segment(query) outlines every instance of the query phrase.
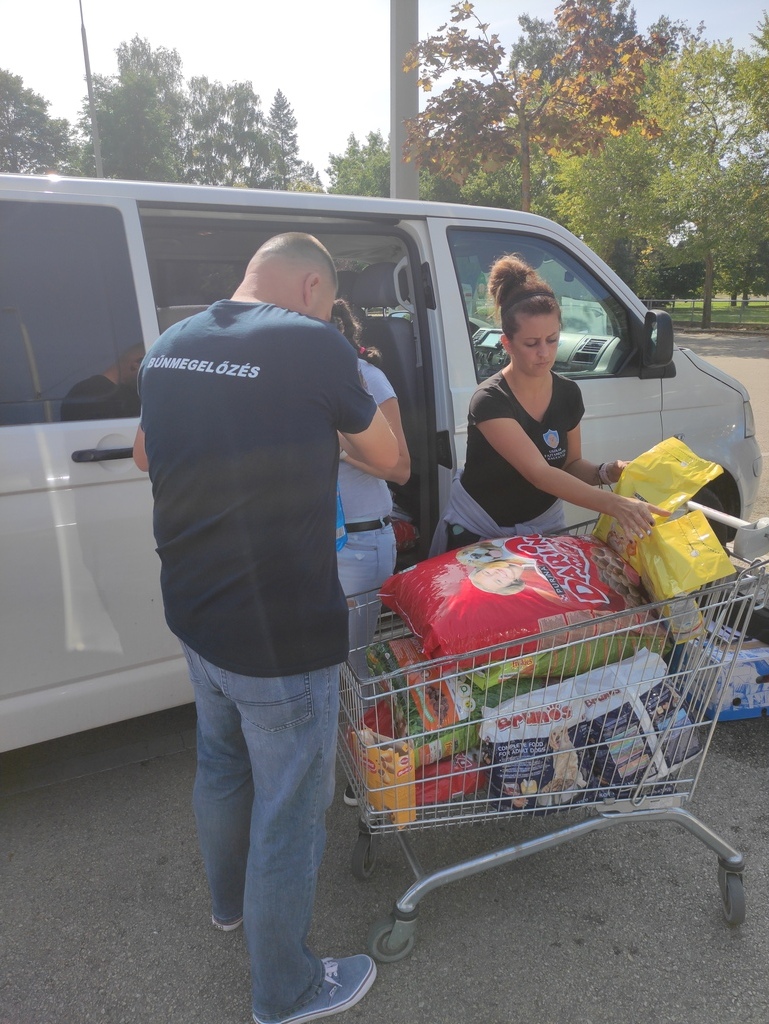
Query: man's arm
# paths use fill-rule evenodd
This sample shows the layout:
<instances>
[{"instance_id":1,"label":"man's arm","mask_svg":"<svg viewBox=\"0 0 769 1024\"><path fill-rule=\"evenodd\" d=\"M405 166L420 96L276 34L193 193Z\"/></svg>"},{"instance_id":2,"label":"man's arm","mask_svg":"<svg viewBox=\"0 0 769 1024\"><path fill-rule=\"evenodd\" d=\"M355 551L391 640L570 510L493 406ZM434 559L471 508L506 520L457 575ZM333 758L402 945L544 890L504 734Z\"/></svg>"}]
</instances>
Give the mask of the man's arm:
<instances>
[{"instance_id":1,"label":"man's arm","mask_svg":"<svg viewBox=\"0 0 769 1024\"><path fill-rule=\"evenodd\" d=\"M148 472L148 461L145 449L145 435L141 427L138 427L133 448L133 458L138 468L144 472Z\"/></svg>"},{"instance_id":2,"label":"man's arm","mask_svg":"<svg viewBox=\"0 0 769 1024\"><path fill-rule=\"evenodd\" d=\"M358 433L341 433L345 440L345 448L354 459L364 462L385 474L397 465L399 457L399 449L398 442L381 410L378 407L368 428ZM136 448L133 455L136 459Z\"/></svg>"}]
</instances>

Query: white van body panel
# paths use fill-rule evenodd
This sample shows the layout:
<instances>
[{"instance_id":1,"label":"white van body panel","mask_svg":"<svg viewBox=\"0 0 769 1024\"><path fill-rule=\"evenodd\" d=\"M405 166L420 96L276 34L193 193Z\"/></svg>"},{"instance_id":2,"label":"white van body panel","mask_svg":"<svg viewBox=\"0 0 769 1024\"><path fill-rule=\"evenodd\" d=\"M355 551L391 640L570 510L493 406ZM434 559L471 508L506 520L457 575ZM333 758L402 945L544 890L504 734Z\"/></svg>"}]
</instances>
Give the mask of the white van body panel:
<instances>
[{"instance_id":1,"label":"white van body panel","mask_svg":"<svg viewBox=\"0 0 769 1024\"><path fill-rule=\"evenodd\" d=\"M150 481L124 453L133 443L139 416L59 422L56 415L62 396L48 400L44 383L37 382L26 406L2 396L4 362L0 362L0 459L0 651L0 750L31 744L188 702L192 695L179 645L165 626L152 528ZM405 201L160 184L0 175L0 260L3 256L3 211L12 203L51 210L102 211L125 253L117 275L124 289L93 296L102 327L152 345L160 323L214 300L185 289L186 272L216 230L238 242L237 255L212 251L211 260L242 261L269 235L283 229L315 232L345 265L386 260L407 268L395 283L412 291L403 302L415 335L410 351L419 451L414 451L423 553L454 473L465 457L467 408L479 378L452 232L498 233L513 252L519 243L542 245L605 292L628 323L626 343L636 344L647 310L597 255L558 224L520 212ZM745 437L744 388L686 352L675 351L675 373L645 375L634 370L577 375L586 406L582 449L594 461L633 457L668 435L679 434L702 456L724 464L735 488L735 512L746 513L756 495L761 463L755 439ZM66 363L68 353L29 329L30 317L4 299L0 313L0 360L17 360L16 375L37 377L36 345ZM40 253L40 300L53 304L63 328L78 315L89 324L88 297L75 310L64 286L57 284L55 260ZM107 461L74 461L73 453L119 451ZM100 258L92 257L92 274L100 276ZM587 518L583 510L574 510L572 521Z\"/></svg>"}]
</instances>

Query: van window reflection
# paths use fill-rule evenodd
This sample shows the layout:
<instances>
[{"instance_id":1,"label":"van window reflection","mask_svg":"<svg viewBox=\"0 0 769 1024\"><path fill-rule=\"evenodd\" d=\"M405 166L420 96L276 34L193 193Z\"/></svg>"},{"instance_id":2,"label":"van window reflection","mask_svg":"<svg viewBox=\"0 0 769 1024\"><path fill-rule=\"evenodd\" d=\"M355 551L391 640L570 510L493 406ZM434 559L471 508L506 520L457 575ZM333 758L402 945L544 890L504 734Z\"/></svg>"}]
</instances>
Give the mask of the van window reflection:
<instances>
[{"instance_id":1,"label":"van window reflection","mask_svg":"<svg viewBox=\"0 0 769 1024\"><path fill-rule=\"evenodd\" d=\"M122 354L116 362L101 372L76 383L63 398L61 406L61 421L67 421L134 417L140 414L140 401L137 389L137 376L144 353L144 346L140 344L132 347Z\"/></svg>"}]
</instances>

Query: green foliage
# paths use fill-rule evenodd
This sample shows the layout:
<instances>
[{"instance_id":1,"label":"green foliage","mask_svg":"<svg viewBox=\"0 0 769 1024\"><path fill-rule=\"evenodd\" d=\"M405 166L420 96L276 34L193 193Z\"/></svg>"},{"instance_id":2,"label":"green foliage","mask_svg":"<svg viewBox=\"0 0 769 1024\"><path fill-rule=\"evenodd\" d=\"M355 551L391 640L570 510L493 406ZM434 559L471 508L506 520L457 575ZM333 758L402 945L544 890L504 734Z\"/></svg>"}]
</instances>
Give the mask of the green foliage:
<instances>
[{"instance_id":1,"label":"green foliage","mask_svg":"<svg viewBox=\"0 0 769 1024\"><path fill-rule=\"evenodd\" d=\"M298 174L301 162L298 155L297 122L292 109L284 94L279 89L275 94L266 123L267 134L270 152L270 170L267 176L267 187L283 190L288 190Z\"/></svg>"},{"instance_id":2,"label":"green foliage","mask_svg":"<svg viewBox=\"0 0 769 1024\"><path fill-rule=\"evenodd\" d=\"M353 133L349 136L345 153L338 155L330 154L327 172L330 180L328 191L335 194L383 197L390 197L390 157L389 146L380 132L370 132L366 138L365 143L361 144Z\"/></svg>"},{"instance_id":3,"label":"green foliage","mask_svg":"<svg viewBox=\"0 0 769 1024\"><path fill-rule=\"evenodd\" d=\"M180 59L177 51L159 47L154 51L147 40L136 36L128 43L121 43L117 50L118 72L116 76L93 76L94 98L105 176L138 180L177 181L183 179L183 156L182 139L186 106ZM84 103L79 127L88 144L83 153L83 171L93 174L91 125L88 104Z\"/></svg>"},{"instance_id":4,"label":"green foliage","mask_svg":"<svg viewBox=\"0 0 769 1024\"><path fill-rule=\"evenodd\" d=\"M236 83L226 86L219 82L210 82L204 76L189 80L183 143L184 181L201 184L258 187L263 185L269 164L270 150L259 99L249 82Z\"/></svg>"},{"instance_id":5,"label":"green foliage","mask_svg":"<svg viewBox=\"0 0 769 1024\"><path fill-rule=\"evenodd\" d=\"M297 129L297 122L290 104L282 91L277 90L265 124L265 129L269 155L269 164L261 187L290 191L323 191L320 179L312 164L302 161L299 156Z\"/></svg>"},{"instance_id":6,"label":"green foliage","mask_svg":"<svg viewBox=\"0 0 769 1024\"><path fill-rule=\"evenodd\" d=\"M762 21L758 24L758 31L750 37L756 46L750 60L743 65L738 77L738 85L762 131L769 131L769 14L764 10Z\"/></svg>"},{"instance_id":7,"label":"green foliage","mask_svg":"<svg viewBox=\"0 0 769 1024\"><path fill-rule=\"evenodd\" d=\"M561 154L555 157L553 205L556 219L582 238L631 286L647 294L650 283L642 273L652 231L664 236L664 229L656 225L657 205L650 199L650 189L659 172L659 154L656 147L636 128L623 135L609 138L600 152L579 156Z\"/></svg>"},{"instance_id":8,"label":"green foliage","mask_svg":"<svg viewBox=\"0 0 769 1024\"><path fill-rule=\"evenodd\" d=\"M24 87L22 78L0 69L0 171L8 173L67 173L72 152L69 123L65 120L51 118L47 112L50 105L43 97Z\"/></svg>"},{"instance_id":9,"label":"green foliage","mask_svg":"<svg viewBox=\"0 0 769 1024\"><path fill-rule=\"evenodd\" d=\"M705 266L703 326L709 326L711 304L717 279L747 282L757 249L767 234L767 213L766 186L769 179L768 141L742 85L750 67L751 56L727 43L707 43L691 39L678 55L660 67L657 86L650 101L663 132L659 145L662 161L650 191L662 214L668 239L673 239L683 261L701 260Z\"/></svg>"}]
</instances>

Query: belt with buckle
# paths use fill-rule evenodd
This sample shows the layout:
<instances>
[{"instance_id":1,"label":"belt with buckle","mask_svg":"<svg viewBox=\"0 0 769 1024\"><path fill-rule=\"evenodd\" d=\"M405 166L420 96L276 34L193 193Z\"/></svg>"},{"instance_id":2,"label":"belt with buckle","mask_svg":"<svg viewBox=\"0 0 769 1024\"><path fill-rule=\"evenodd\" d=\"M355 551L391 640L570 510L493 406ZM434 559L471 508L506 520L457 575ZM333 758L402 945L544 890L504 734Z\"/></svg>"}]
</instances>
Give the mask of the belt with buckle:
<instances>
[{"instance_id":1,"label":"belt with buckle","mask_svg":"<svg viewBox=\"0 0 769 1024\"><path fill-rule=\"evenodd\" d=\"M346 523L345 527L348 533L362 532L375 530L383 528L391 524L392 520L390 516L386 516L381 518L363 522Z\"/></svg>"}]
</instances>

